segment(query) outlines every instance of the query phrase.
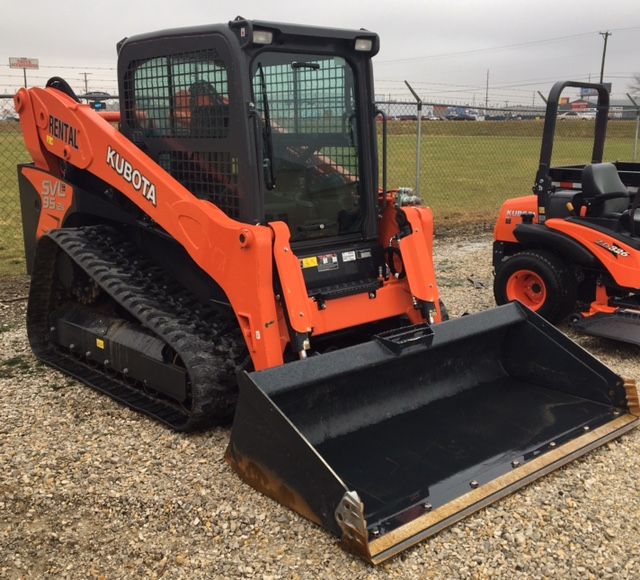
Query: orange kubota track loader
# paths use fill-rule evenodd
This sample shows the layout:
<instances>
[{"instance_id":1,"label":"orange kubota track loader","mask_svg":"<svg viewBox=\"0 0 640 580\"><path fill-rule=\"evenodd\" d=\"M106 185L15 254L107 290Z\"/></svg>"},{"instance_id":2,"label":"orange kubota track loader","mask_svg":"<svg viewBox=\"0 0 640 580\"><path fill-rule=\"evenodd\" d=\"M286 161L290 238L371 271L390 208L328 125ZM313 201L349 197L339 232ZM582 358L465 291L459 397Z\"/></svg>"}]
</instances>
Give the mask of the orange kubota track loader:
<instances>
[{"instance_id":1,"label":"orange kubota track loader","mask_svg":"<svg viewBox=\"0 0 640 580\"><path fill-rule=\"evenodd\" d=\"M31 279L27 326L32 349L41 360L181 431L202 428L235 416L226 458L246 482L338 535L348 549L376 563L638 424L634 383L624 381L535 314L516 304L445 322L432 262L433 221L430 210L378 185L377 129L371 63L380 43L375 33L250 21L239 18L227 24L166 31L124 39L119 45L119 128L79 101L63 79L52 78L46 87L20 91L14 98L32 163L18 167L26 252Z\"/></svg>"}]
</instances>

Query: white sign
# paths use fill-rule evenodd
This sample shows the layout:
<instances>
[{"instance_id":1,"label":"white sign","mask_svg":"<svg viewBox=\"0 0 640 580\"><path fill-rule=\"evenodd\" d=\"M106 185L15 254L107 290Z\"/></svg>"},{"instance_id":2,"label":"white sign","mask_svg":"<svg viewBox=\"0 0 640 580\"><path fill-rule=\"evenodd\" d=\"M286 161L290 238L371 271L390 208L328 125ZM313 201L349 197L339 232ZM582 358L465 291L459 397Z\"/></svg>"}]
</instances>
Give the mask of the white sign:
<instances>
[{"instance_id":1,"label":"white sign","mask_svg":"<svg viewBox=\"0 0 640 580\"><path fill-rule=\"evenodd\" d=\"M10 68L23 69L39 69L39 61L38 59L22 57L9 57L9 64Z\"/></svg>"}]
</instances>

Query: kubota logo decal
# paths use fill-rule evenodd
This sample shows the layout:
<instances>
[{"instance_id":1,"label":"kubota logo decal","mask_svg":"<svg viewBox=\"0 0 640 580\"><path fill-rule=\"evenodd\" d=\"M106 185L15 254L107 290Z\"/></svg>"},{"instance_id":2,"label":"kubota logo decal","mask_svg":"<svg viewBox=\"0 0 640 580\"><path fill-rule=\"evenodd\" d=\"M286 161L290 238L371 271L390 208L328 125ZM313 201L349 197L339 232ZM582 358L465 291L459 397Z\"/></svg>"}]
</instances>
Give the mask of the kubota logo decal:
<instances>
[{"instance_id":1,"label":"kubota logo decal","mask_svg":"<svg viewBox=\"0 0 640 580\"><path fill-rule=\"evenodd\" d=\"M611 244L601 239L594 242L598 245L602 247L610 252L617 257L619 256L624 257L628 257L629 253L615 244Z\"/></svg>"},{"instance_id":2,"label":"kubota logo decal","mask_svg":"<svg viewBox=\"0 0 640 580\"><path fill-rule=\"evenodd\" d=\"M156 188L154 184L141 173L138 169L134 169L130 162L126 160L115 150L109 145L107 153L107 164L112 168L126 181L132 185L135 190L141 192L143 196L155 206L157 205Z\"/></svg>"},{"instance_id":3,"label":"kubota logo decal","mask_svg":"<svg viewBox=\"0 0 640 580\"><path fill-rule=\"evenodd\" d=\"M521 216L524 214L528 214L533 213L529 210L518 210L508 209L506 213L506 217L516 217Z\"/></svg>"}]
</instances>

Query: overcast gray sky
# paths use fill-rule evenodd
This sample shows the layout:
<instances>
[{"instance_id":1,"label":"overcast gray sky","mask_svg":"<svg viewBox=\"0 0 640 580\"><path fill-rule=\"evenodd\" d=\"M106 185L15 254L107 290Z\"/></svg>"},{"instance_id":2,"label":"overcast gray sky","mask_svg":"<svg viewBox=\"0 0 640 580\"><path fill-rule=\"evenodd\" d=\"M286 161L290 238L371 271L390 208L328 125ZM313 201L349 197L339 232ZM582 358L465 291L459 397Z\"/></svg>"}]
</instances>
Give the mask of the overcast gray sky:
<instances>
[{"instance_id":1,"label":"overcast gray sky","mask_svg":"<svg viewBox=\"0 0 640 580\"><path fill-rule=\"evenodd\" d=\"M0 43L0 92L12 92L22 83L22 72L8 69L8 56L39 57L41 70L29 72L30 83L42 84L55 73L67 77L74 87L83 88L82 71L87 71L89 89L115 91L116 42L125 36L165 28L227 21L238 15L258 19L373 30L381 36L381 49L374 61L377 93L405 99L409 96L401 81L407 78L425 99L483 103L486 71L490 69L490 103L542 104L535 90L547 91L554 80L571 78L577 80L598 80L603 41L597 32L611 29L604 78L613 83L613 96L624 97L635 73L640 73L640 0L582 0L578 2L542 0L392 0L327 0L323 2L235 0L231 2L196 0L141 2L133 0L104 0L96 2L73 0L12 0L3 8Z\"/></svg>"}]
</instances>

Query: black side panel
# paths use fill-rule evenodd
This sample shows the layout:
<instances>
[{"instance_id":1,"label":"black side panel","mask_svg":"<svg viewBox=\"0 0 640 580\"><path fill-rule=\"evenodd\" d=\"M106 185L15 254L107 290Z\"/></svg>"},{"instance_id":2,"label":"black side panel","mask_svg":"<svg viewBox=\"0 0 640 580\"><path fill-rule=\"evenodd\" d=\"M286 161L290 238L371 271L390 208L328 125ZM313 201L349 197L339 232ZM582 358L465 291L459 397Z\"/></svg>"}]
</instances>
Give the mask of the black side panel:
<instances>
[{"instance_id":1,"label":"black side panel","mask_svg":"<svg viewBox=\"0 0 640 580\"><path fill-rule=\"evenodd\" d=\"M543 225L535 224L518 224L514 230L514 234L518 241L525 245L541 247L549 249L565 258L570 263L574 263L586 266L598 266L599 262L595 256L580 244L574 240L563 234L550 229Z\"/></svg>"},{"instance_id":2,"label":"black side panel","mask_svg":"<svg viewBox=\"0 0 640 580\"><path fill-rule=\"evenodd\" d=\"M257 389L247 373L242 373L239 377L239 386L242 403L238 405L234 419L232 436L226 454L226 458L243 480L277 501L286 505L339 536L341 532L334 515L335 509L347 489L345 485L288 418L271 401L264 393Z\"/></svg>"},{"instance_id":3,"label":"black side panel","mask_svg":"<svg viewBox=\"0 0 640 580\"><path fill-rule=\"evenodd\" d=\"M139 247L141 251L167 272L184 287L197 297L201 303L206 304L211 301L228 306L230 310L229 301L221 287L198 266L180 244L163 231L148 227L135 227L128 231L129 238Z\"/></svg>"},{"instance_id":4,"label":"black side panel","mask_svg":"<svg viewBox=\"0 0 640 580\"><path fill-rule=\"evenodd\" d=\"M137 220L137 208L118 193L113 192L111 197L107 197L103 194L85 190L75 187L73 204L64 222L64 227L73 227L103 223L107 221L116 223L121 226L134 224ZM113 197L119 197L126 205L118 205Z\"/></svg>"}]
</instances>

